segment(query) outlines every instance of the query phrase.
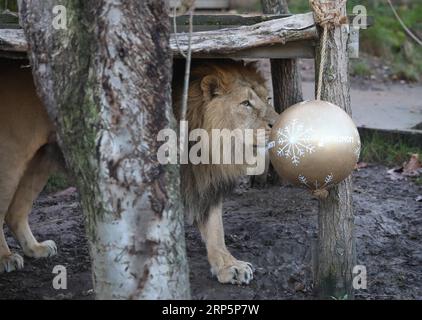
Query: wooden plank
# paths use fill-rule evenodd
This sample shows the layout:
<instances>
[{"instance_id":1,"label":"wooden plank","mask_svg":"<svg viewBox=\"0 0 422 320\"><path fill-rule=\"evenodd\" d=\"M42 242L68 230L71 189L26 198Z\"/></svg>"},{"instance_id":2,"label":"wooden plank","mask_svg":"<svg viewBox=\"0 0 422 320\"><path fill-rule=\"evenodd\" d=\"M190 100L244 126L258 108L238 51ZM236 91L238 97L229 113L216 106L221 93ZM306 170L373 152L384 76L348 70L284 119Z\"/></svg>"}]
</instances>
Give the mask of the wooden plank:
<instances>
[{"instance_id":1,"label":"wooden plank","mask_svg":"<svg viewBox=\"0 0 422 320\"><path fill-rule=\"evenodd\" d=\"M18 18L16 15L1 13L0 12L0 29L13 29L20 28Z\"/></svg>"},{"instance_id":2,"label":"wooden plank","mask_svg":"<svg viewBox=\"0 0 422 320\"><path fill-rule=\"evenodd\" d=\"M310 59L315 57L315 46L316 42L312 41L296 41L284 44L270 46L253 48L227 54L221 54L217 53L213 54L193 54L193 58L198 59L223 59L227 58L236 59L282 59L301 58ZM177 51L174 58L178 59L183 58Z\"/></svg>"},{"instance_id":3,"label":"wooden plank","mask_svg":"<svg viewBox=\"0 0 422 320\"><path fill-rule=\"evenodd\" d=\"M27 43L22 29L0 29L0 51L13 52L26 52L28 49Z\"/></svg>"}]
</instances>

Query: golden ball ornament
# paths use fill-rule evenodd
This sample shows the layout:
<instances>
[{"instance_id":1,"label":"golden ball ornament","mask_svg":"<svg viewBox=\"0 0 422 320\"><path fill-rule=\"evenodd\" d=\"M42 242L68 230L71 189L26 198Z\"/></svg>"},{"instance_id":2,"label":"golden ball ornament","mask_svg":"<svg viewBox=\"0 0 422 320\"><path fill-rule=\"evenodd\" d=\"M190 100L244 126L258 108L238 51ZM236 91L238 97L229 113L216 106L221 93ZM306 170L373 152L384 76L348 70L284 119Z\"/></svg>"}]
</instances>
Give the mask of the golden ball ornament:
<instances>
[{"instance_id":1,"label":"golden ball ornament","mask_svg":"<svg viewBox=\"0 0 422 320\"><path fill-rule=\"evenodd\" d=\"M352 119L343 109L329 102L318 100L301 102L290 107L281 114L273 127L271 132L270 159L276 171L279 175L293 184L304 186L313 191L318 190L326 190L331 186L340 182L350 175L359 159L361 144L359 133Z\"/></svg>"}]
</instances>

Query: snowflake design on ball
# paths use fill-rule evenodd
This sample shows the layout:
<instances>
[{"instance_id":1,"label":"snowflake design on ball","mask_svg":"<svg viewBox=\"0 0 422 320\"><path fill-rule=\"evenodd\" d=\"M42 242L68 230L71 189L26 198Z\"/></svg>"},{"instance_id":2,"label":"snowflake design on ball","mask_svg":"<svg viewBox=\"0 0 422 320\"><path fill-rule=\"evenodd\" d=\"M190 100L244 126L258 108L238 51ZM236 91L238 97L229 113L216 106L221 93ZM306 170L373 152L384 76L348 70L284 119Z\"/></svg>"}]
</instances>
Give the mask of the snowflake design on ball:
<instances>
[{"instance_id":1,"label":"snowflake design on ball","mask_svg":"<svg viewBox=\"0 0 422 320\"><path fill-rule=\"evenodd\" d=\"M279 147L277 151L278 156L286 158L291 160L293 165L298 166L300 163L300 159L304 157L307 153L310 154L315 151L315 147L310 141L310 137L312 132L312 128L306 130L303 125L297 119L293 119L291 123L287 125L283 128L280 128L277 133L277 140Z\"/></svg>"},{"instance_id":2,"label":"snowflake design on ball","mask_svg":"<svg viewBox=\"0 0 422 320\"><path fill-rule=\"evenodd\" d=\"M334 175L331 173L327 175L324 180L324 184L322 185L319 184L318 181L315 181L312 187L311 186L308 180L304 175L300 174L298 177L298 181L303 185L311 189L322 189L326 188L331 185L334 179Z\"/></svg>"}]
</instances>

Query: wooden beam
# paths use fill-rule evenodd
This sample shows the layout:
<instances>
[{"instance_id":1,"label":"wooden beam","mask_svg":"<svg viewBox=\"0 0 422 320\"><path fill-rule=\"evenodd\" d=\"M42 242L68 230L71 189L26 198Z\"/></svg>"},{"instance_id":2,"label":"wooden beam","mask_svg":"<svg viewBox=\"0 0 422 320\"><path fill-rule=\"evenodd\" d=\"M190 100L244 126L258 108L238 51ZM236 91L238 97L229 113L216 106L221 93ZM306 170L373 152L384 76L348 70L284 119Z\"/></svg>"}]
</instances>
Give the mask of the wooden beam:
<instances>
[{"instance_id":1,"label":"wooden beam","mask_svg":"<svg viewBox=\"0 0 422 320\"><path fill-rule=\"evenodd\" d=\"M235 59L280 59L303 58L311 59L315 57L315 49L316 41L295 41L293 42L289 42L285 44L279 44L271 46L259 47L253 48L225 54L216 52L217 53L202 54L194 53L192 58L199 59L224 59L228 58ZM176 59L182 58L178 51L175 55Z\"/></svg>"}]
</instances>

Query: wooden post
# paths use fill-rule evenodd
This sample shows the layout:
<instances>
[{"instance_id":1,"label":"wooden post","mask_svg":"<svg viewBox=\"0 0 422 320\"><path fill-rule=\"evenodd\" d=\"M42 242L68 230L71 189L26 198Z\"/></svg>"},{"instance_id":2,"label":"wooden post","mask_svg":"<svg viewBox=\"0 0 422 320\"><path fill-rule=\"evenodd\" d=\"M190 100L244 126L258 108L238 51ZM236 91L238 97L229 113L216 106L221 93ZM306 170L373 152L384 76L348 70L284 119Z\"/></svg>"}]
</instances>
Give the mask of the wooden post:
<instances>
[{"instance_id":1,"label":"wooden post","mask_svg":"<svg viewBox=\"0 0 422 320\"><path fill-rule=\"evenodd\" d=\"M302 87L301 78L297 59L271 59L271 70L274 94L274 102L275 110L280 113L290 106L303 100ZM286 0L262 0L263 13L268 14L288 14L289 12Z\"/></svg>"},{"instance_id":2,"label":"wooden post","mask_svg":"<svg viewBox=\"0 0 422 320\"><path fill-rule=\"evenodd\" d=\"M352 271L356 261L354 230L354 217L352 201L352 187L350 177L337 186L331 188L327 199L319 202L318 234L318 242L316 248L314 279L316 292L320 298L327 299L333 298L340 299L353 299L352 276ZM349 61L347 47L349 32L348 24L329 30L327 50L327 58L322 85L322 99L336 104L351 114L350 92L348 71ZM317 48L316 69L320 66L320 49L322 45L322 30L320 48ZM342 15L346 15L346 5L342 9ZM315 74L318 78L318 69Z\"/></svg>"},{"instance_id":3,"label":"wooden post","mask_svg":"<svg viewBox=\"0 0 422 320\"><path fill-rule=\"evenodd\" d=\"M297 59L270 59L272 77L274 106L276 111L280 113L290 106L302 101L303 99L301 78L298 61ZM288 6L286 0L261 0L263 11L266 14L288 14L289 12ZM273 184L279 183L280 179L273 169L272 164L269 167L268 173L258 177L254 177L253 184L263 184L267 181Z\"/></svg>"}]
</instances>

